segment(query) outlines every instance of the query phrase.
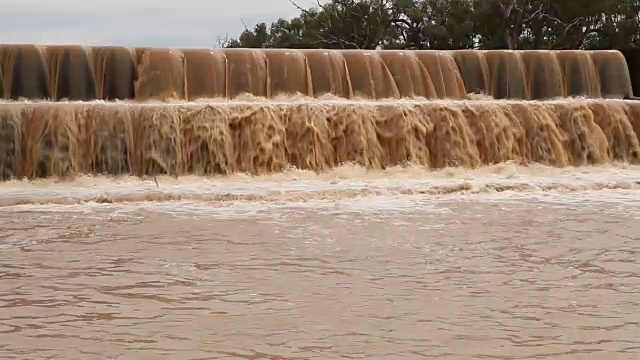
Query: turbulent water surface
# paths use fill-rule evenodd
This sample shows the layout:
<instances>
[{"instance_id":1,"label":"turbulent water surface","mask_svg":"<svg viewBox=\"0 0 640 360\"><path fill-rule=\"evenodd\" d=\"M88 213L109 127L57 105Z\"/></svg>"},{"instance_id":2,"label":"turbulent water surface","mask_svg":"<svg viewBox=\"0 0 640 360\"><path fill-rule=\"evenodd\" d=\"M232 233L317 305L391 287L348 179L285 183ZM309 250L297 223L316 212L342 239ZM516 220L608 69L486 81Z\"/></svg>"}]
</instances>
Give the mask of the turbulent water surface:
<instances>
[{"instance_id":1,"label":"turbulent water surface","mask_svg":"<svg viewBox=\"0 0 640 360\"><path fill-rule=\"evenodd\" d=\"M638 246L640 171L640 160L640 102L629 100L633 87L626 58L618 51L361 51L234 49L220 50L66 46L0 45L0 188L0 358L5 359L329 359L333 358L522 359L640 359L640 327Z\"/></svg>"},{"instance_id":2,"label":"turbulent water surface","mask_svg":"<svg viewBox=\"0 0 640 360\"><path fill-rule=\"evenodd\" d=\"M268 359L348 358L511 359L637 359L640 355L640 268L638 264L640 219L640 167L618 165L559 169L539 166L523 167L506 164L470 171L451 169L427 172L418 168L395 168L377 173L346 165L319 176L296 170L270 176L193 177L146 179L88 177L62 182L46 180L4 182L0 188L0 353L3 359L198 359L221 358Z\"/></svg>"}]
</instances>

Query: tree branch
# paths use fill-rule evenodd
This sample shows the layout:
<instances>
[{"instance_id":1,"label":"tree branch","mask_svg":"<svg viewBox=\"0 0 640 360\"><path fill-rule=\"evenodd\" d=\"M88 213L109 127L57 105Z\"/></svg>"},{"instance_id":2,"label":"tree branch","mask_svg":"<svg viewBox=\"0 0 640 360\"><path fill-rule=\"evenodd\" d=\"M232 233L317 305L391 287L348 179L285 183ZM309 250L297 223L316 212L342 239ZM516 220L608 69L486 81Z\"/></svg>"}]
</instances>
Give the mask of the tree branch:
<instances>
[{"instance_id":1,"label":"tree branch","mask_svg":"<svg viewBox=\"0 0 640 360\"><path fill-rule=\"evenodd\" d=\"M320 38L320 42L325 42L328 44L339 44L341 48L352 47L359 49L359 45L351 41L341 38L330 33L323 32L321 28L318 34ZM327 23L326 23L320 19L322 12L316 15L311 13L309 10L303 8L293 0L288 0L292 5L303 14L310 18L314 19L316 21L326 30L331 32L333 25L329 16L327 16ZM330 14L329 6L321 4L319 0L315 1L319 8L326 14ZM334 8L333 15L338 15ZM339 15L334 17L340 19ZM314 42L318 44L318 41Z\"/></svg>"}]
</instances>

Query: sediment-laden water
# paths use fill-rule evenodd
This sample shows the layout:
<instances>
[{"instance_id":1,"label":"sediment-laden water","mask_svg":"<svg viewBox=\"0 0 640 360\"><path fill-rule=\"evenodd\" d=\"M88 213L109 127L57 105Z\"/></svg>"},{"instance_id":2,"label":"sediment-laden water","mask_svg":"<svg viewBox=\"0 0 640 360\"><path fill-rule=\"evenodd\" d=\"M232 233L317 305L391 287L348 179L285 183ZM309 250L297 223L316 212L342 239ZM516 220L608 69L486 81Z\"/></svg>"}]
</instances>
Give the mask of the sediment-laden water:
<instances>
[{"instance_id":1,"label":"sediment-laden water","mask_svg":"<svg viewBox=\"0 0 640 360\"><path fill-rule=\"evenodd\" d=\"M197 49L66 46L0 45L0 83L3 89L0 93L6 99L94 100L135 99L172 99L193 100L203 98L234 98L248 94L259 97L273 97L298 94L303 96L320 97L329 94L343 98L362 98L373 99L402 98L461 99L468 98L468 93L480 93L496 98L535 100L577 96L596 98L623 98L633 95L632 72L635 76L635 57L625 58L621 52L609 50L589 51L517 51L489 50L426 51L295 49Z\"/></svg>"},{"instance_id":2,"label":"sediment-laden water","mask_svg":"<svg viewBox=\"0 0 640 360\"><path fill-rule=\"evenodd\" d=\"M4 182L0 188L0 352L5 359L59 358L72 359L189 359L218 358L241 359L425 358L438 359L581 359L588 358L633 359L640 355L637 338L640 328L637 294L640 290L638 254L640 168L623 164L560 168L509 163L469 170L449 168L431 172L419 167L390 168L380 172L349 164L320 174L296 169L266 176L170 177L79 177L72 181L37 180Z\"/></svg>"},{"instance_id":3,"label":"sediment-laden water","mask_svg":"<svg viewBox=\"0 0 640 360\"><path fill-rule=\"evenodd\" d=\"M0 174L5 178L71 177L83 174L135 175L139 176L165 174L176 176L244 173L265 174L281 172L290 168L323 172L346 163L354 163L375 170L402 165L418 165L435 169L449 166L471 168L510 161L526 164L537 163L561 167L600 164L616 161L635 163L639 161L640 106L637 102L618 100L562 100L541 102L495 100L441 101L401 100L383 101L311 100L286 98L285 100L206 101L193 103L15 102L0 103Z\"/></svg>"},{"instance_id":4,"label":"sediment-laden water","mask_svg":"<svg viewBox=\"0 0 640 360\"><path fill-rule=\"evenodd\" d=\"M367 51L229 49L169 49L109 47L2 45L0 49L0 82L4 101L0 105L0 353L3 359L168 359L242 358L246 359L417 358L442 359L634 359L640 356L638 236L640 213L640 105L630 99L633 85L625 58L616 51Z\"/></svg>"}]
</instances>

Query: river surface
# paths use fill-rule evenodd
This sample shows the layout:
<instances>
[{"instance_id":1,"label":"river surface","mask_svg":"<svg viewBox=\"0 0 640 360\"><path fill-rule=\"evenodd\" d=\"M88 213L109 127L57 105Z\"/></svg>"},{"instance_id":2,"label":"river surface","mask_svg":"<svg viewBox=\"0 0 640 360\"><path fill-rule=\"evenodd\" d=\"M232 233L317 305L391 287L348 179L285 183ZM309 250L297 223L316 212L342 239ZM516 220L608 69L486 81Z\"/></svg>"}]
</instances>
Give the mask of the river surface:
<instances>
[{"instance_id":1,"label":"river surface","mask_svg":"<svg viewBox=\"0 0 640 360\"><path fill-rule=\"evenodd\" d=\"M72 181L6 182L0 188L0 354L3 359L360 359L640 359L640 167L622 166L568 169L503 165L472 171L452 170L425 172L419 169L394 169L376 174L348 166L320 176L296 171L269 177L182 178L136 179L79 178Z\"/></svg>"}]
</instances>

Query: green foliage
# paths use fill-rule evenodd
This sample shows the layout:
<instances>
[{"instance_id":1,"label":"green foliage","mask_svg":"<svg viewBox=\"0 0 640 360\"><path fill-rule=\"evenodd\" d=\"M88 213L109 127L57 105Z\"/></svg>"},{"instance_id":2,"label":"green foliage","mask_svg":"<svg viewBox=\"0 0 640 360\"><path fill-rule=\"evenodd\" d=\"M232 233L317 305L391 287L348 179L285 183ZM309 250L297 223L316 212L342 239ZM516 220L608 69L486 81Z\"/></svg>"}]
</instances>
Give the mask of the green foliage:
<instances>
[{"instance_id":1,"label":"green foliage","mask_svg":"<svg viewBox=\"0 0 640 360\"><path fill-rule=\"evenodd\" d=\"M224 46L231 47L265 48L408 49L576 49L627 48L640 46L640 0L332 0L309 9L304 9L292 3L300 11L300 15L290 20L280 19L269 25L261 22L252 29L247 29L236 39L228 41Z\"/></svg>"}]
</instances>

